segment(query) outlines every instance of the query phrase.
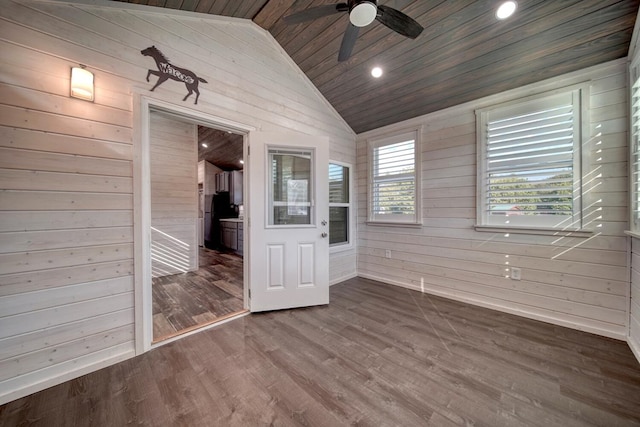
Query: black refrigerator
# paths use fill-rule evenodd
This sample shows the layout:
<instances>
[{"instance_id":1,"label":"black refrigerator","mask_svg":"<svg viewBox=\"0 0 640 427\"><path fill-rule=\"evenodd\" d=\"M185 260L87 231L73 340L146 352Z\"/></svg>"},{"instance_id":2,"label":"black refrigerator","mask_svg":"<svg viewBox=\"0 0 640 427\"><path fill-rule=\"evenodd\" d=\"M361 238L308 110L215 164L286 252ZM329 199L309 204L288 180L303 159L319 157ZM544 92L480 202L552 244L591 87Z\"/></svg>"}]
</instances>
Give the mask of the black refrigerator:
<instances>
[{"instance_id":1,"label":"black refrigerator","mask_svg":"<svg viewBox=\"0 0 640 427\"><path fill-rule=\"evenodd\" d=\"M235 207L231 205L230 196L229 192L221 192L213 195L211 203L211 224L209 236L205 236L205 246L210 249L221 249L221 228L220 219L237 217Z\"/></svg>"}]
</instances>

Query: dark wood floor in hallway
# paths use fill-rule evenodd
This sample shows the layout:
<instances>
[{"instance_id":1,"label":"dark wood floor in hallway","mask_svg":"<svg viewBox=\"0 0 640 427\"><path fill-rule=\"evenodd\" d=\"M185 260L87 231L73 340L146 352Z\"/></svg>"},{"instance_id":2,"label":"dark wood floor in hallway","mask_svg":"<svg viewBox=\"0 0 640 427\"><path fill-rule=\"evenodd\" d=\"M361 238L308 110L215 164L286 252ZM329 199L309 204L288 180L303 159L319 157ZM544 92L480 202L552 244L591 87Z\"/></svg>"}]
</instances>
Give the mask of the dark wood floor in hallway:
<instances>
[{"instance_id":1,"label":"dark wood floor in hallway","mask_svg":"<svg viewBox=\"0 0 640 427\"><path fill-rule=\"evenodd\" d=\"M130 424L154 426L331 426L354 425L379 426L640 426L640 367L626 343L362 279L354 279L331 287L331 304L327 306L250 315L154 349L153 351L0 407L0 426L120 426Z\"/></svg>"},{"instance_id":2,"label":"dark wood floor in hallway","mask_svg":"<svg viewBox=\"0 0 640 427\"><path fill-rule=\"evenodd\" d=\"M199 252L199 269L195 271L155 278L152 283L153 305L153 331L154 341L160 341L228 317L244 310L243 299L243 256L233 253L209 249L200 247Z\"/></svg>"}]
</instances>

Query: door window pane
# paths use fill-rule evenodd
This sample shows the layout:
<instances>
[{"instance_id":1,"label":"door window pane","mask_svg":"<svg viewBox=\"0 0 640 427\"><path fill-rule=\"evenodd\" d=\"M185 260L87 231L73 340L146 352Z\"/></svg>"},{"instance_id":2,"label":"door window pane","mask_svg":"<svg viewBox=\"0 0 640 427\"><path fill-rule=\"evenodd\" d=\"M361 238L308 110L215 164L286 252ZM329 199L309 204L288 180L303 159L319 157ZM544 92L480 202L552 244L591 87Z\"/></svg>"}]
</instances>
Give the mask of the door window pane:
<instances>
[{"instance_id":1,"label":"door window pane","mask_svg":"<svg viewBox=\"0 0 640 427\"><path fill-rule=\"evenodd\" d=\"M312 151L292 151L280 149L269 149L270 175L269 214L269 225L282 225L311 224L311 203L312 185L311 181Z\"/></svg>"}]
</instances>

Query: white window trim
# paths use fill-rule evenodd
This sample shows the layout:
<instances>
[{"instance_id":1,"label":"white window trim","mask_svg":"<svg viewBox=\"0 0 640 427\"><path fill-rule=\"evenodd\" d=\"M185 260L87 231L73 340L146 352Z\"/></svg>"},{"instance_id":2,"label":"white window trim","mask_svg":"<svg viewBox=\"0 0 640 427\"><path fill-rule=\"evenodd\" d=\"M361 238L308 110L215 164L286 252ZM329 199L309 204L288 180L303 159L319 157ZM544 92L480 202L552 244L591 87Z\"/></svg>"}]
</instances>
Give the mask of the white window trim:
<instances>
[{"instance_id":1,"label":"white window trim","mask_svg":"<svg viewBox=\"0 0 640 427\"><path fill-rule=\"evenodd\" d=\"M329 254L334 253L341 252L353 249L355 234L354 229L355 222L353 221L354 211L354 202L353 204L354 196L354 183L353 175L354 169L352 164L339 161L329 160L328 164L334 164L348 168L349 172L349 184L348 182L349 199L349 203L333 203L329 202L329 207L348 207L348 213L347 223L348 231L348 242L344 243L329 244Z\"/></svg>"},{"instance_id":2,"label":"white window trim","mask_svg":"<svg viewBox=\"0 0 640 427\"><path fill-rule=\"evenodd\" d=\"M391 226L396 227L422 227L422 207L421 174L422 164L421 160L422 138L422 127L413 127L411 128L398 130L381 136L371 138L367 140L367 166L368 170L367 193L368 197L367 202L367 225ZM413 220L403 221L389 219L385 220L378 219L374 217L372 208L373 194L373 149L381 146L388 145L401 140L410 135L414 140L414 144L415 198L414 205L415 215Z\"/></svg>"},{"instance_id":3,"label":"white window trim","mask_svg":"<svg viewBox=\"0 0 640 427\"><path fill-rule=\"evenodd\" d=\"M590 170L590 149L583 149L585 142L590 139L589 103L590 95L588 82L578 84L549 91L522 98L512 100L486 107L476 110L477 159L476 210L477 208L475 231L497 232L503 231L521 234L571 235L575 237L587 237L593 235L593 230L584 226L583 219L585 207L590 205L591 195L584 185L583 178L589 176ZM487 113L493 110L514 106L568 92L576 93L580 107L579 128L579 134L574 150L574 177L580 177L579 181L574 187L574 192L578 192L578 196L574 206L574 212L570 226L552 227L541 225L512 224L514 225L488 223L486 209L484 202L486 198L486 188L484 184L486 173L486 136L484 129Z\"/></svg>"}]
</instances>

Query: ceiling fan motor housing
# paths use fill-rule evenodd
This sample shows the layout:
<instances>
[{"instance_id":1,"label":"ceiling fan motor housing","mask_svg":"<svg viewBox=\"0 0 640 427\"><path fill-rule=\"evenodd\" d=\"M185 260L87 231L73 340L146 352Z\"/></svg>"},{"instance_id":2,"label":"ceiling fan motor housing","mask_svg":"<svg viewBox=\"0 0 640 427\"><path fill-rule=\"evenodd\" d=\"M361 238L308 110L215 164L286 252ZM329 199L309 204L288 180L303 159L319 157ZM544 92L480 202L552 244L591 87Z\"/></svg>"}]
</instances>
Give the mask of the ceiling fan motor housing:
<instances>
[{"instance_id":1,"label":"ceiling fan motor housing","mask_svg":"<svg viewBox=\"0 0 640 427\"><path fill-rule=\"evenodd\" d=\"M413 19L397 9L384 5L378 6L377 0L345 0L335 4L326 4L305 9L284 17L285 24L297 24L323 17L345 12L349 12L349 23L342 39L338 57L338 61L344 61L349 58L357 39L360 28L367 26L375 20L399 34L414 39L422 33L423 27Z\"/></svg>"},{"instance_id":2,"label":"ceiling fan motor housing","mask_svg":"<svg viewBox=\"0 0 640 427\"><path fill-rule=\"evenodd\" d=\"M368 1L356 1L352 2L349 14L350 21L354 26L359 27L364 27L372 23L375 19L377 15L377 6L375 1Z\"/></svg>"}]
</instances>

